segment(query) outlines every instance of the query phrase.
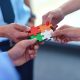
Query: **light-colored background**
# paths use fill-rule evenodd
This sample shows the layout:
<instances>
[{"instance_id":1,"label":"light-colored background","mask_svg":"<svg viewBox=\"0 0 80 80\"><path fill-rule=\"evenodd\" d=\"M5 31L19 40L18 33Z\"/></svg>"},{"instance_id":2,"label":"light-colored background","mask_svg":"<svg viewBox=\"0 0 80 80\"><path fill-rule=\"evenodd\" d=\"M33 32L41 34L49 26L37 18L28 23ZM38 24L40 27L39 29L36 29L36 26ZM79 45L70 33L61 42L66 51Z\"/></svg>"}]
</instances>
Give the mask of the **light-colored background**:
<instances>
[{"instance_id":1,"label":"light-colored background","mask_svg":"<svg viewBox=\"0 0 80 80\"><path fill-rule=\"evenodd\" d=\"M43 15L48 12L48 11L53 10L57 8L64 3L68 1L69 0L31 0L31 4L33 9L34 14L35 13L37 17L36 21L36 25L38 25L42 23L42 15ZM68 24L76 27L80 27L80 11L78 11L76 12L72 14L71 14L64 19L60 24L59 26L63 25L64 24ZM73 5L74 5L74 4L73 3Z\"/></svg>"},{"instance_id":2,"label":"light-colored background","mask_svg":"<svg viewBox=\"0 0 80 80\"><path fill-rule=\"evenodd\" d=\"M74 54L78 55L76 54L80 52L80 51L78 51L74 49L70 48L72 49L66 49L64 46L62 47L58 45L56 46L58 47L54 46L57 44L54 45L53 44L55 43L51 43L51 44L44 45L39 49L37 57L35 60L34 65L34 80L80 80L80 56L78 56L78 57L74 55ZM33 11L36 15L37 17L36 21L36 25L38 25L42 23L42 15L51 10L53 10L60 6L61 5L68 0L30 0L32 1L31 5L32 4ZM60 26L64 24L67 24L72 25L76 27L80 27L80 11L78 11L76 12L72 14L71 14L64 19L59 25Z\"/></svg>"}]
</instances>

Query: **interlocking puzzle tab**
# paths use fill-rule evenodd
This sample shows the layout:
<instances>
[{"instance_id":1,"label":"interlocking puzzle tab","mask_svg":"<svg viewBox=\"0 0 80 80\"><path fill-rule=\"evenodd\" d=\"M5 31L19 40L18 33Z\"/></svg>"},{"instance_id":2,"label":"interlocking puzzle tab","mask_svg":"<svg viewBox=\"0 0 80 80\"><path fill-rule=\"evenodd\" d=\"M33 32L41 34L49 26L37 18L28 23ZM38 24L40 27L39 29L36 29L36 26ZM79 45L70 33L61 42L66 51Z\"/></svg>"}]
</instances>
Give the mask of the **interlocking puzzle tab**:
<instances>
[{"instance_id":1,"label":"interlocking puzzle tab","mask_svg":"<svg viewBox=\"0 0 80 80\"><path fill-rule=\"evenodd\" d=\"M52 24L51 24L47 22L45 25L41 25L36 27L31 27L31 30L29 32L30 39L32 39L36 38L38 42L40 42L46 40L50 40L51 38L51 33L53 32L52 28Z\"/></svg>"},{"instance_id":2,"label":"interlocking puzzle tab","mask_svg":"<svg viewBox=\"0 0 80 80\"><path fill-rule=\"evenodd\" d=\"M35 36L39 33L40 33L39 27L31 27L31 30L29 32L29 36L34 35Z\"/></svg>"},{"instance_id":3,"label":"interlocking puzzle tab","mask_svg":"<svg viewBox=\"0 0 80 80\"><path fill-rule=\"evenodd\" d=\"M32 38L30 39L32 39L36 38L38 42L39 40L39 42L43 41L43 37L45 37L39 33L39 35L38 33L35 37L34 35L30 37Z\"/></svg>"}]
</instances>

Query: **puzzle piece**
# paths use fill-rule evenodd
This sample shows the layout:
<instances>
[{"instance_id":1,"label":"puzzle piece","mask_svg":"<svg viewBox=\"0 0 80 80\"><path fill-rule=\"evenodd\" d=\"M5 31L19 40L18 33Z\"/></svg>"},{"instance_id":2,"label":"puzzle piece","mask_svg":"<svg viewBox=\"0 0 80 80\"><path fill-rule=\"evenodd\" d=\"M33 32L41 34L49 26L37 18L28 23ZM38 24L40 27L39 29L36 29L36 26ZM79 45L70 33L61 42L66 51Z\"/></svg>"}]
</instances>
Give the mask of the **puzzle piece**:
<instances>
[{"instance_id":1,"label":"puzzle piece","mask_svg":"<svg viewBox=\"0 0 80 80\"><path fill-rule=\"evenodd\" d=\"M43 25L39 26L39 28L40 32L44 32L46 30L46 26L44 25Z\"/></svg>"},{"instance_id":2,"label":"puzzle piece","mask_svg":"<svg viewBox=\"0 0 80 80\"><path fill-rule=\"evenodd\" d=\"M32 39L36 38L38 42L39 41L40 42L44 40L50 40L51 38L51 32L53 32L52 28L51 30L52 24L48 23L44 24L46 25L42 25L35 27L31 27L31 29L29 33L30 39Z\"/></svg>"},{"instance_id":3,"label":"puzzle piece","mask_svg":"<svg viewBox=\"0 0 80 80\"><path fill-rule=\"evenodd\" d=\"M48 24L50 25L46 25L46 30L50 30L52 26L52 24Z\"/></svg>"},{"instance_id":4,"label":"puzzle piece","mask_svg":"<svg viewBox=\"0 0 80 80\"><path fill-rule=\"evenodd\" d=\"M39 26L39 28L40 32L44 32L46 30L50 30L52 26L51 24L46 24L48 25L43 25Z\"/></svg>"},{"instance_id":5,"label":"puzzle piece","mask_svg":"<svg viewBox=\"0 0 80 80\"><path fill-rule=\"evenodd\" d=\"M38 42L39 40L39 42L43 41L43 38L44 36L39 33L35 36L33 35L29 37L32 39L36 38Z\"/></svg>"},{"instance_id":6,"label":"puzzle piece","mask_svg":"<svg viewBox=\"0 0 80 80\"><path fill-rule=\"evenodd\" d=\"M49 26L50 22L48 20L46 23L46 26Z\"/></svg>"},{"instance_id":7,"label":"puzzle piece","mask_svg":"<svg viewBox=\"0 0 80 80\"><path fill-rule=\"evenodd\" d=\"M29 36L35 35L33 36L35 36L40 32L39 27L31 27L31 30L29 32Z\"/></svg>"},{"instance_id":8,"label":"puzzle piece","mask_svg":"<svg viewBox=\"0 0 80 80\"><path fill-rule=\"evenodd\" d=\"M41 38L44 40L50 40L52 36L51 33L54 31L50 30L49 31L47 29L45 32L41 33L41 35L45 36Z\"/></svg>"}]
</instances>

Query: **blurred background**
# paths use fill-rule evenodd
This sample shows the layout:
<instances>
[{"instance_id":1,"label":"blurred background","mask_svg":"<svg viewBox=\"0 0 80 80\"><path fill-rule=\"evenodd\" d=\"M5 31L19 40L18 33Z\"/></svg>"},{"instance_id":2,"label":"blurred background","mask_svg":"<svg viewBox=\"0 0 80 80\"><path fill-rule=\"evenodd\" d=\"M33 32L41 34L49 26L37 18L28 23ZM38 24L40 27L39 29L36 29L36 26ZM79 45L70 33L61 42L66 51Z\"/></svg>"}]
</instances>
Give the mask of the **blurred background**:
<instances>
[{"instance_id":1,"label":"blurred background","mask_svg":"<svg viewBox=\"0 0 80 80\"><path fill-rule=\"evenodd\" d=\"M68 1L69 0L31 0L31 3L33 11L37 18L36 17L36 21L35 25L38 25L42 23L42 15L43 15L48 12L57 8L64 3ZM65 17L65 18L59 25L67 24L72 25L78 27L80 27L80 11L77 11L73 13Z\"/></svg>"},{"instance_id":2,"label":"blurred background","mask_svg":"<svg viewBox=\"0 0 80 80\"><path fill-rule=\"evenodd\" d=\"M73 42L69 44L66 44L64 45L53 42L46 42L45 45L42 45L39 50L38 53L38 55L36 59L35 58L34 67L34 80L80 80L80 42ZM36 26L42 23L42 15L43 15L47 12L51 10L54 10L55 9L67 1L69 0L31 0L31 3L33 11L36 16L36 20L35 24ZM66 24L71 25L76 27L80 27L80 11L76 11L76 12L69 15L65 17L65 18L61 23L60 21L59 26L64 25L62 24ZM78 45L73 45L76 44Z\"/></svg>"}]
</instances>

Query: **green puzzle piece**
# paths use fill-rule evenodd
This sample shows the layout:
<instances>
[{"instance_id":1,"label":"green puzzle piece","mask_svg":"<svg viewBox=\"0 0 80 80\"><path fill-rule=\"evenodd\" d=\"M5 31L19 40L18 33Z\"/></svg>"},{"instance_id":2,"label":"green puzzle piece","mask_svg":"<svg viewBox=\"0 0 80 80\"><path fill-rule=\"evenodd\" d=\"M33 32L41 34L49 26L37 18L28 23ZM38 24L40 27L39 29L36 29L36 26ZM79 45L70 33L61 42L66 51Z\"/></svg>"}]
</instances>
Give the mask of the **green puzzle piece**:
<instances>
[{"instance_id":1,"label":"green puzzle piece","mask_svg":"<svg viewBox=\"0 0 80 80\"><path fill-rule=\"evenodd\" d=\"M35 36L33 35L29 37L32 39L36 38L38 42L39 41L40 42L44 40L41 38L45 37L39 33L40 34L38 34Z\"/></svg>"}]
</instances>

